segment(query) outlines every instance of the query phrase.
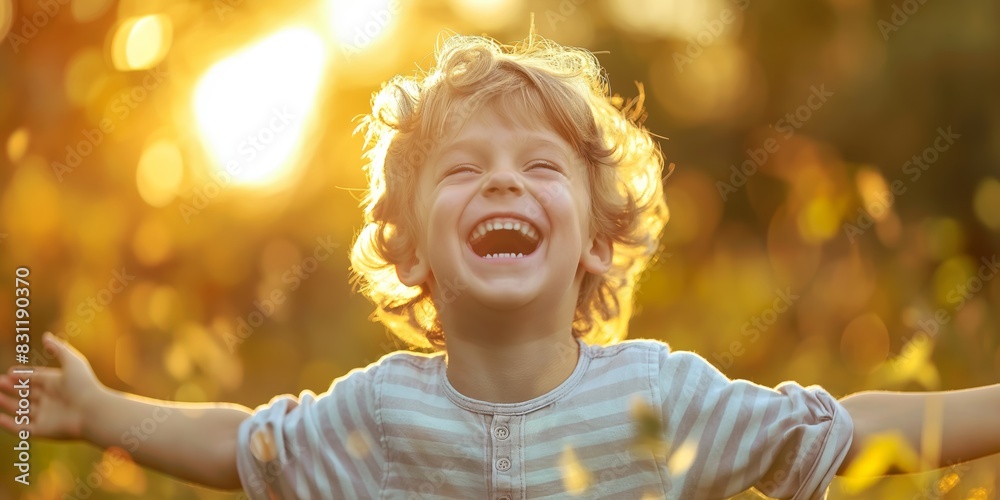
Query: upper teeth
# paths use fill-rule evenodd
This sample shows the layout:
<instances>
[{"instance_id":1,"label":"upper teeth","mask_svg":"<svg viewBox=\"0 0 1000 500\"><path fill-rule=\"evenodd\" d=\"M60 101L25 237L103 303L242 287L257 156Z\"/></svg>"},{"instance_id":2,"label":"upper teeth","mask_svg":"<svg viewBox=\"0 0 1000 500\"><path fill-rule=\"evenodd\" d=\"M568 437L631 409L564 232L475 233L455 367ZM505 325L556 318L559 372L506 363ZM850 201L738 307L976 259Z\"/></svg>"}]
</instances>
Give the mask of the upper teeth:
<instances>
[{"instance_id":1,"label":"upper teeth","mask_svg":"<svg viewBox=\"0 0 1000 500\"><path fill-rule=\"evenodd\" d=\"M538 234L533 226L527 222L516 219L505 217L498 217L485 220L477 225L473 230L471 234L471 239L474 240L479 238L490 231L502 229L519 231L523 235L528 238L534 240L538 240Z\"/></svg>"}]
</instances>

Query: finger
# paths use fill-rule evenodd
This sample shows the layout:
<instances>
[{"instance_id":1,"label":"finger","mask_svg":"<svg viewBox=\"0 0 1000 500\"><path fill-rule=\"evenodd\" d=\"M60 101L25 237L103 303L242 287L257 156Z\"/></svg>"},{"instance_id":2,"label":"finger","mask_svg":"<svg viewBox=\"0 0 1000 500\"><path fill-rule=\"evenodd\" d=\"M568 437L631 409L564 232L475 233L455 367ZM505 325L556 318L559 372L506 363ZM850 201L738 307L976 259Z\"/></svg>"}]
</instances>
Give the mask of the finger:
<instances>
[{"instance_id":1,"label":"finger","mask_svg":"<svg viewBox=\"0 0 1000 500\"><path fill-rule=\"evenodd\" d=\"M0 410L13 414L17 410L21 399L27 399L37 407L56 385L61 374L59 369L46 368L28 376L19 378L6 375L0 375L0 386L3 390L0 394ZM27 390L20 382L26 382Z\"/></svg>"},{"instance_id":2,"label":"finger","mask_svg":"<svg viewBox=\"0 0 1000 500\"><path fill-rule=\"evenodd\" d=\"M9 394L17 394L23 381L26 381L29 388L38 388L44 391L53 389L56 385L63 372L62 369L46 367L36 367L32 369L33 373L18 374L12 375L4 374L0 374L0 391Z\"/></svg>"},{"instance_id":3,"label":"finger","mask_svg":"<svg viewBox=\"0 0 1000 500\"><path fill-rule=\"evenodd\" d=\"M25 373L37 371L44 368L53 368L47 365L11 365L6 372L7 376L24 375Z\"/></svg>"},{"instance_id":4,"label":"finger","mask_svg":"<svg viewBox=\"0 0 1000 500\"><path fill-rule=\"evenodd\" d=\"M1 374L0 377L0 393L4 393L13 395L17 393L17 389L13 386L17 383L13 376L5 374Z\"/></svg>"},{"instance_id":5,"label":"finger","mask_svg":"<svg viewBox=\"0 0 1000 500\"><path fill-rule=\"evenodd\" d=\"M39 389L43 392L48 392L54 390L58 385L64 373L62 369L46 367L36 368L34 372L25 376L28 380L29 385L35 388Z\"/></svg>"},{"instance_id":6,"label":"finger","mask_svg":"<svg viewBox=\"0 0 1000 500\"><path fill-rule=\"evenodd\" d=\"M0 394L0 409L4 414L13 415L17 409L17 401L13 398L6 395Z\"/></svg>"},{"instance_id":7,"label":"finger","mask_svg":"<svg viewBox=\"0 0 1000 500\"><path fill-rule=\"evenodd\" d=\"M83 355L75 348L63 340L57 337L50 332L43 333L43 346L52 353L54 354L62 366L66 366L69 363L78 362L84 359Z\"/></svg>"},{"instance_id":8,"label":"finger","mask_svg":"<svg viewBox=\"0 0 1000 500\"><path fill-rule=\"evenodd\" d=\"M16 425L14 419L11 415L4 414L0 414L0 429L1 429L12 434L17 435L19 431L25 427Z\"/></svg>"}]
</instances>

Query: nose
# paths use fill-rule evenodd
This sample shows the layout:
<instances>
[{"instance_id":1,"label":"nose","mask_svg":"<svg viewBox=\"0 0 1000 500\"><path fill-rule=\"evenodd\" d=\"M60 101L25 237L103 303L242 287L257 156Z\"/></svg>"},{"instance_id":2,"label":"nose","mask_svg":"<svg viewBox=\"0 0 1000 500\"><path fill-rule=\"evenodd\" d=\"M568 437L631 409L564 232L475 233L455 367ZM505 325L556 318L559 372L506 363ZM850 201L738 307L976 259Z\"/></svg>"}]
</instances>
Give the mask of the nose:
<instances>
[{"instance_id":1,"label":"nose","mask_svg":"<svg viewBox=\"0 0 1000 500\"><path fill-rule=\"evenodd\" d=\"M502 195L508 193L519 195L524 192L524 188L522 180L518 174L508 169L504 169L491 172L483 184L482 190L484 195L488 196L497 195Z\"/></svg>"}]
</instances>

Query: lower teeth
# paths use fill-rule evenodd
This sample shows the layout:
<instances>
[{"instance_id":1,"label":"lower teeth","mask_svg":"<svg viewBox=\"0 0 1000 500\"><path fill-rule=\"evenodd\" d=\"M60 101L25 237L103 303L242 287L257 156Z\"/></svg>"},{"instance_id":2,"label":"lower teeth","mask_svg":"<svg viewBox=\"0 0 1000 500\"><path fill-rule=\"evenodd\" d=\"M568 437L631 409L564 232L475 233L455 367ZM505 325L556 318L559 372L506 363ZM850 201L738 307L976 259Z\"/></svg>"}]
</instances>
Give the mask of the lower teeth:
<instances>
[{"instance_id":1,"label":"lower teeth","mask_svg":"<svg viewBox=\"0 0 1000 500\"><path fill-rule=\"evenodd\" d=\"M512 253L497 253L495 254L488 254L484 257L487 258L519 258L523 257L523 253L514 254Z\"/></svg>"}]
</instances>

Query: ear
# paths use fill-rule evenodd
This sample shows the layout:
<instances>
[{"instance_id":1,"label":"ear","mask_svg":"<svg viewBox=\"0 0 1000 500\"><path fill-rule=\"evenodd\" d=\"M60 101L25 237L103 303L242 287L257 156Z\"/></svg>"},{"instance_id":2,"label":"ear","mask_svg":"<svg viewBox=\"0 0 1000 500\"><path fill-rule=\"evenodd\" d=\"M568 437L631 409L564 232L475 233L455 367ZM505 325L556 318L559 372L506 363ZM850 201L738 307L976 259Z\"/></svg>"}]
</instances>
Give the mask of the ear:
<instances>
[{"instance_id":1,"label":"ear","mask_svg":"<svg viewBox=\"0 0 1000 500\"><path fill-rule=\"evenodd\" d=\"M585 270L591 274L602 275L610 269L613 257L613 245L610 239L603 235L597 235L590 239L589 247L585 249L581 262Z\"/></svg>"},{"instance_id":2,"label":"ear","mask_svg":"<svg viewBox=\"0 0 1000 500\"><path fill-rule=\"evenodd\" d=\"M430 273L430 269L427 263L427 259L422 256L419 251L414 251L405 261L397 263L395 266L397 277L402 284L412 287L421 285L427 282Z\"/></svg>"}]
</instances>

